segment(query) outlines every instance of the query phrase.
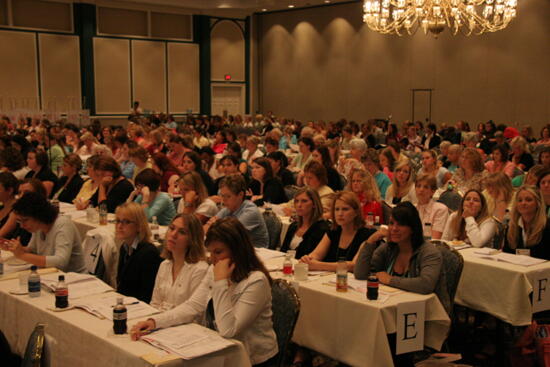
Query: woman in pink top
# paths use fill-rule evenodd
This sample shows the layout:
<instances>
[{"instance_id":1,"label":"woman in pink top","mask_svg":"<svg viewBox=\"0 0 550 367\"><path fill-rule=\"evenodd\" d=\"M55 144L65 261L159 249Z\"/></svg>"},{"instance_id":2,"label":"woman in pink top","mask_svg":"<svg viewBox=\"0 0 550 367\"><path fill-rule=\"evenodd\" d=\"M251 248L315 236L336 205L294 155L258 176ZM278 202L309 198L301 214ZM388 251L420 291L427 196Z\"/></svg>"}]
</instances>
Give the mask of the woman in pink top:
<instances>
[{"instance_id":1,"label":"woman in pink top","mask_svg":"<svg viewBox=\"0 0 550 367\"><path fill-rule=\"evenodd\" d=\"M512 162L508 160L509 153L507 145L498 145L493 148L492 155L492 160L485 163L485 167L489 173L503 172L510 178L514 177L515 166Z\"/></svg>"}]
</instances>

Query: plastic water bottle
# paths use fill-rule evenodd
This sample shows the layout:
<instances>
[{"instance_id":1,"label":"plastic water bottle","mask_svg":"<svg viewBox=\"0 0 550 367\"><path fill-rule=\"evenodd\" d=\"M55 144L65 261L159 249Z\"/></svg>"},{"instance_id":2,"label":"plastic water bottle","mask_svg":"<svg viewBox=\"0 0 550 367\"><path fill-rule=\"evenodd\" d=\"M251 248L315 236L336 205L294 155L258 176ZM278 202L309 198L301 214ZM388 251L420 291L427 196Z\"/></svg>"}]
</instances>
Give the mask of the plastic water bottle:
<instances>
[{"instance_id":1,"label":"plastic water bottle","mask_svg":"<svg viewBox=\"0 0 550 367\"><path fill-rule=\"evenodd\" d=\"M372 228L374 225L374 217L372 212L368 212L366 219L366 223L367 227Z\"/></svg>"},{"instance_id":2,"label":"plastic water bottle","mask_svg":"<svg viewBox=\"0 0 550 367\"><path fill-rule=\"evenodd\" d=\"M123 302L123 297L117 297L117 304L113 310L113 328L114 334L120 335L121 334L126 334L127 330L127 309Z\"/></svg>"},{"instance_id":3,"label":"plastic water bottle","mask_svg":"<svg viewBox=\"0 0 550 367\"><path fill-rule=\"evenodd\" d=\"M431 241L432 237L432 227L431 223L425 223L424 226L424 236L425 240L430 241Z\"/></svg>"},{"instance_id":4,"label":"plastic water bottle","mask_svg":"<svg viewBox=\"0 0 550 367\"><path fill-rule=\"evenodd\" d=\"M58 282L55 289L55 307L58 308L67 308L69 304L68 301L68 287L66 283L65 282L65 276L63 275L59 275L58 280Z\"/></svg>"},{"instance_id":5,"label":"plastic water bottle","mask_svg":"<svg viewBox=\"0 0 550 367\"><path fill-rule=\"evenodd\" d=\"M159 241L160 239L159 226L158 221L156 216L153 216L152 218L152 222L150 226L151 231L152 235L154 241Z\"/></svg>"},{"instance_id":6,"label":"plastic water bottle","mask_svg":"<svg viewBox=\"0 0 550 367\"><path fill-rule=\"evenodd\" d=\"M107 225L108 223L108 211L107 204L105 203L101 203L99 206L99 224L102 225Z\"/></svg>"},{"instance_id":7,"label":"plastic water bottle","mask_svg":"<svg viewBox=\"0 0 550 367\"><path fill-rule=\"evenodd\" d=\"M29 297L38 297L41 295L41 291L40 276L37 272L37 266L33 265L32 267L31 265L31 273L29 274L28 281L28 291Z\"/></svg>"},{"instance_id":8,"label":"plastic water bottle","mask_svg":"<svg viewBox=\"0 0 550 367\"><path fill-rule=\"evenodd\" d=\"M293 266L292 261L291 254L287 253L286 255L285 253L285 258L283 264L283 274L287 276L293 275L292 274L293 270Z\"/></svg>"},{"instance_id":9,"label":"plastic water bottle","mask_svg":"<svg viewBox=\"0 0 550 367\"><path fill-rule=\"evenodd\" d=\"M339 292L347 292L348 288L347 275L348 277L347 263L345 258L341 257L338 261L337 265L336 276L337 277L336 282L336 290Z\"/></svg>"}]
</instances>

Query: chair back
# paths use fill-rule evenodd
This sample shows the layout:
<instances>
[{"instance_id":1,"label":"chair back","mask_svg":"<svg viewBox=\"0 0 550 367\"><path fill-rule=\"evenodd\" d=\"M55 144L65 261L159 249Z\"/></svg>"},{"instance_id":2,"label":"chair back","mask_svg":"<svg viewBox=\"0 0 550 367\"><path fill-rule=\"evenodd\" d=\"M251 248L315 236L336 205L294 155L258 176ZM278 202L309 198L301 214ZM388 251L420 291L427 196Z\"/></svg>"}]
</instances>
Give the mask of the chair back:
<instances>
[{"instance_id":1,"label":"chair back","mask_svg":"<svg viewBox=\"0 0 550 367\"><path fill-rule=\"evenodd\" d=\"M348 179L342 174L339 173L339 183L340 187L339 190L344 190L346 187L348 183Z\"/></svg>"},{"instance_id":2,"label":"chair back","mask_svg":"<svg viewBox=\"0 0 550 367\"><path fill-rule=\"evenodd\" d=\"M45 334L44 330L45 324L38 323L35 327L29 338L25 351L24 358L21 367L40 367L42 359L44 346Z\"/></svg>"},{"instance_id":3,"label":"chair back","mask_svg":"<svg viewBox=\"0 0 550 367\"><path fill-rule=\"evenodd\" d=\"M282 367L286 358L288 346L292 336L300 311L300 301L296 291L285 279L274 279L272 286L272 313L273 327L277 338L277 342L279 351L277 357L276 367Z\"/></svg>"},{"instance_id":4,"label":"chair back","mask_svg":"<svg viewBox=\"0 0 550 367\"><path fill-rule=\"evenodd\" d=\"M107 227L99 227L99 228L88 231L82 244L83 248L86 269L88 273L94 275L111 286L116 287L116 282L118 258L118 247L116 246L113 233Z\"/></svg>"},{"instance_id":5,"label":"chair back","mask_svg":"<svg viewBox=\"0 0 550 367\"><path fill-rule=\"evenodd\" d=\"M293 200L294 197L296 193L300 188L298 186L294 185L288 185L284 187L285 194L288 200Z\"/></svg>"},{"instance_id":6,"label":"chair back","mask_svg":"<svg viewBox=\"0 0 550 367\"><path fill-rule=\"evenodd\" d=\"M464 260L461 254L457 251L449 247L446 243L439 241L433 241L434 245L438 248L442 255L443 263L443 270L445 273L447 291L449 295L451 310L454 303L454 299L458 286L463 268L464 264Z\"/></svg>"},{"instance_id":7,"label":"chair back","mask_svg":"<svg viewBox=\"0 0 550 367\"><path fill-rule=\"evenodd\" d=\"M447 190L441 194L438 200L438 202L440 202L447 206L450 210L455 211L457 211L459 208L462 200L462 196L456 192L451 190Z\"/></svg>"},{"instance_id":8,"label":"chair back","mask_svg":"<svg viewBox=\"0 0 550 367\"><path fill-rule=\"evenodd\" d=\"M503 248L504 247L504 243L507 230L507 225L497 220L495 220L497 227L496 232L492 240L492 247L499 250Z\"/></svg>"},{"instance_id":9,"label":"chair back","mask_svg":"<svg viewBox=\"0 0 550 367\"><path fill-rule=\"evenodd\" d=\"M392 208L386 201L382 201L383 219L384 223L388 224L389 222L392 210Z\"/></svg>"},{"instance_id":10,"label":"chair back","mask_svg":"<svg viewBox=\"0 0 550 367\"><path fill-rule=\"evenodd\" d=\"M280 239L282 228L282 223L278 216L273 212L271 208L267 208L263 213L263 217L268 231L269 237L269 244L268 249L275 249L280 246Z\"/></svg>"}]
</instances>

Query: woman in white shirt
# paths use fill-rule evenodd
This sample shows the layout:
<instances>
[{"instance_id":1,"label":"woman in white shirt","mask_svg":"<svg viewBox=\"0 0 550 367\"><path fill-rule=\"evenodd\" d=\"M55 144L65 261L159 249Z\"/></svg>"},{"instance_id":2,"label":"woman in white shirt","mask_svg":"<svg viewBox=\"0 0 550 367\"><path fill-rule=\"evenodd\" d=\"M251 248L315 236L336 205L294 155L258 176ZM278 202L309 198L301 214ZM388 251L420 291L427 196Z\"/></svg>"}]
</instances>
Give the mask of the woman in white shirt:
<instances>
[{"instance_id":1,"label":"woman in white shirt","mask_svg":"<svg viewBox=\"0 0 550 367\"><path fill-rule=\"evenodd\" d=\"M497 228L495 220L489 215L486 201L483 195L475 189L470 189L464 196L461 204L459 210L450 216L445 227L442 238L444 240L460 240L469 242L474 247L482 247L490 245Z\"/></svg>"},{"instance_id":2,"label":"woman in white shirt","mask_svg":"<svg viewBox=\"0 0 550 367\"><path fill-rule=\"evenodd\" d=\"M447 206L432 199L434 194L437 189L437 182L435 177L428 174L419 175L415 185L416 195L418 199L417 209L422 223L424 236L433 239L441 239L449 214Z\"/></svg>"},{"instance_id":3,"label":"woman in white shirt","mask_svg":"<svg viewBox=\"0 0 550 367\"><path fill-rule=\"evenodd\" d=\"M158 271L150 304L161 311L167 311L188 300L201 283L208 268L204 246L204 234L201 223L193 214L177 214L168 227L165 245L161 255L165 260L161 264Z\"/></svg>"},{"instance_id":4,"label":"woman in white shirt","mask_svg":"<svg viewBox=\"0 0 550 367\"><path fill-rule=\"evenodd\" d=\"M193 214L204 224L212 217L218 213L218 208L215 202L208 197L208 193L206 188L199 173L194 171L190 171L183 174L178 181L179 190L182 196L181 200L179 202L177 210L178 213L184 213Z\"/></svg>"},{"instance_id":5,"label":"woman in white shirt","mask_svg":"<svg viewBox=\"0 0 550 367\"><path fill-rule=\"evenodd\" d=\"M278 352L277 340L273 328L271 302L271 278L265 267L257 256L244 226L235 217L228 217L215 221L208 230L205 243L213 265L208 269L207 274L190 299L171 310L160 314L134 325L131 331L132 339L137 340L142 335L156 328L164 328L183 323L189 323L206 311L207 319L214 318L213 327L224 337L237 339L243 343L249 355L252 365L273 363Z\"/></svg>"}]
</instances>

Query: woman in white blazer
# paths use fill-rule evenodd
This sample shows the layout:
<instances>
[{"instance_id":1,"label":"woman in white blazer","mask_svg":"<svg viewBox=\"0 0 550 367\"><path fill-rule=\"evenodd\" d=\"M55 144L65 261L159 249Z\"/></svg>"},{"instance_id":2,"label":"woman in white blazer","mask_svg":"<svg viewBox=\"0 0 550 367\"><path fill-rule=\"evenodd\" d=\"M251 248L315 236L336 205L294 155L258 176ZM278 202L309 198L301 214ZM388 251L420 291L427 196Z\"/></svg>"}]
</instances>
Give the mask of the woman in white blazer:
<instances>
[{"instance_id":1,"label":"woman in white blazer","mask_svg":"<svg viewBox=\"0 0 550 367\"><path fill-rule=\"evenodd\" d=\"M205 243L211 257L212 266L208 270L205 277L190 299L171 310L134 325L131 331L132 339L137 340L142 335L156 328L163 328L184 323L190 323L204 312L208 313L206 319L212 319L211 325L224 337L237 339L243 343L249 355L252 365L257 366L269 365L278 353L277 341L272 322L271 297L271 279L267 270L257 256L244 226L234 217L228 217L216 221L208 230Z\"/></svg>"}]
</instances>

